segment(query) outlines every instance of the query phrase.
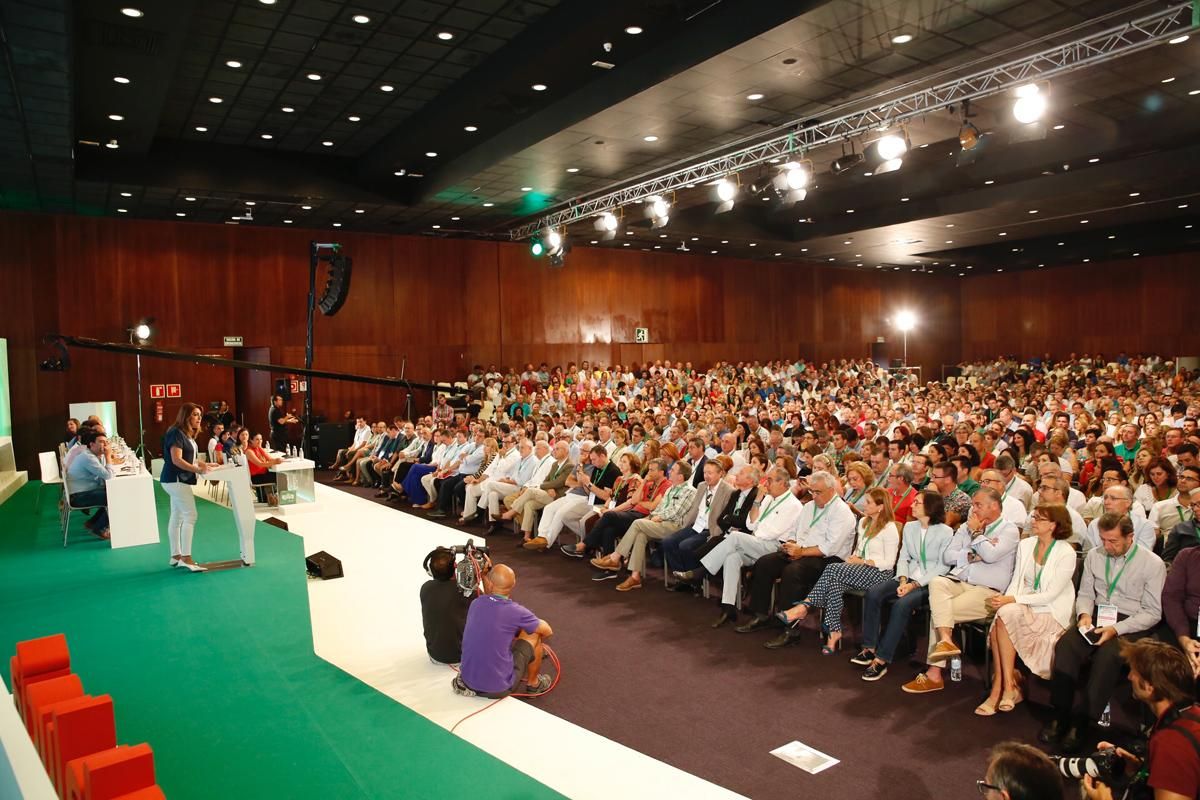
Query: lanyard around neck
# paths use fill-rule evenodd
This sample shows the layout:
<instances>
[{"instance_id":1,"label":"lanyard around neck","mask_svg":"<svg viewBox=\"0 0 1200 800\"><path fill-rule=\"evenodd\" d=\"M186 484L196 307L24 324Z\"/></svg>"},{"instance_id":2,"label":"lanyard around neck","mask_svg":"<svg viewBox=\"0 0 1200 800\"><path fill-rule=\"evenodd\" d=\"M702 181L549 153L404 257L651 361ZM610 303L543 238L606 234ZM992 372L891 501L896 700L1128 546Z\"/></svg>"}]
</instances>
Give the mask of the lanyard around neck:
<instances>
[{"instance_id":1,"label":"lanyard around neck","mask_svg":"<svg viewBox=\"0 0 1200 800\"><path fill-rule=\"evenodd\" d=\"M1107 590L1106 599L1111 600L1113 594L1126 568L1135 556L1139 546L1135 543L1133 547L1125 558L1125 562L1117 574L1115 578L1110 579L1111 566L1113 559L1106 556L1105 565L1105 579L1107 586Z\"/></svg>"},{"instance_id":2,"label":"lanyard around neck","mask_svg":"<svg viewBox=\"0 0 1200 800\"><path fill-rule=\"evenodd\" d=\"M1037 563L1037 547L1035 544L1033 555L1034 555L1035 573L1033 587L1035 592L1040 590L1040 583L1043 572L1055 545L1058 540L1051 540L1050 544L1043 555L1041 567Z\"/></svg>"}]
</instances>

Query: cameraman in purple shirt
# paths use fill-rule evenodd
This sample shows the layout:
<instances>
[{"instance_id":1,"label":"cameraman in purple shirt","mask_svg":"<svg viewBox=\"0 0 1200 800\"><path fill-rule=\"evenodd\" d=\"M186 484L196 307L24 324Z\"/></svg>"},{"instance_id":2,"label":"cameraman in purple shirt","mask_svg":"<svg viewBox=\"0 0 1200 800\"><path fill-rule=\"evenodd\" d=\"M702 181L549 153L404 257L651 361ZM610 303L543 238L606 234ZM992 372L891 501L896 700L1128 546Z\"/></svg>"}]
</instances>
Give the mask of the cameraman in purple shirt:
<instances>
[{"instance_id":1,"label":"cameraman in purple shirt","mask_svg":"<svg viewBox=\"0 0 1200 800\"><path fill-rule=\"evenodd\" d=\"M552 683L550 676L539 674L544 652L543 641L553 635L550 626L527 609L509 599L516 582L513 569L500 563L483 578L488 594L478 597L470 606L463 635L461 672L452 685L457 694L500 698L515 693L535 695L548 691Z\"/></svg>"}]
</instances>

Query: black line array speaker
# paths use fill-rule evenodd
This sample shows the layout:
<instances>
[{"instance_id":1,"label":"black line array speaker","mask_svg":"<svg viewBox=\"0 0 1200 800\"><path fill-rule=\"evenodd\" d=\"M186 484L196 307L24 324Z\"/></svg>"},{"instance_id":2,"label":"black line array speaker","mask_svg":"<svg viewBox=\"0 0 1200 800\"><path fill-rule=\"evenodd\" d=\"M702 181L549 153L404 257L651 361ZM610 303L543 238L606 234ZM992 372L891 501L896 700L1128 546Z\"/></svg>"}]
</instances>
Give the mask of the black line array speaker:
<instances>
[{"instance_id":1,"label":"black line array speaker","mask_svg":"<svg viewBox=\"0 0 1200 800\"><path fill-rule=\"evenodd\" d=\"M325 551L320 551L306 558L306 571L311 578L326 580L344 577L341 561Z\"/></svg>"},{"instance_id":2,"label":"black line array speaker","mask_svg":"<svg viewBox=\"0 0 1200 800\"><path fill-rule=\"evenodd\" d=\"M352 266L352 259L344 256L339 252L330 259L330 269L328 279L323 293L318 301L318 305L322 313L328 316L335 315L345 302L349 291Z\"/></svg>"}]
</instances>

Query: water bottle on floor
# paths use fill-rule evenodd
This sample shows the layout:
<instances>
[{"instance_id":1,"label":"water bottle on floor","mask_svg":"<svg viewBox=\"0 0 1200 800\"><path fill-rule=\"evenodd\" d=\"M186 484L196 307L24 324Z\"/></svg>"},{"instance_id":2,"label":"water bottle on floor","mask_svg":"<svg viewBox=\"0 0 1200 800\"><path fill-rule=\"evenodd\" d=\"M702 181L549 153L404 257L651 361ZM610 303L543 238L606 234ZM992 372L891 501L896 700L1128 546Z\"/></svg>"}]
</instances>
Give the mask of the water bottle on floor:
<instances>
[{"instance_id":1,"label":"water bottle on floor","mask_svg":"<svg viewBox=\"0 0 1200 800\"><path fill-rule=\"evenodd\" d=\"M962 669L961 658L956 656L951 659L950 666L950 679L954 682L961 682L962 678Z\"/></svg>"},{"instance_id":2,"label":"water bottle on floor","mask_svg":"<svg viewBox=\"0 0 1200 800\"><path fill-rule=\"evenodd\" d=\"M1105 728L1109 728L1111 725L1111 703L1105 705L1105 707L1097 723L1098 726Z\"/></svg>"}]
</instances>

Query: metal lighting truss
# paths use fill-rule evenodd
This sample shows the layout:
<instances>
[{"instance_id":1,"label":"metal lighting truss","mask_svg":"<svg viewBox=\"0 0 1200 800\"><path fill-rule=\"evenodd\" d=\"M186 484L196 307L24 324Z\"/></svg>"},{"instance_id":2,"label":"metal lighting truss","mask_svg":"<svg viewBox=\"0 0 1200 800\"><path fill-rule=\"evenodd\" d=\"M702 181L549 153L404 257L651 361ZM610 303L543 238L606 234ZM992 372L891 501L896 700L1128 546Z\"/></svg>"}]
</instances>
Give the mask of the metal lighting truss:
<instances>
[{"instance_id":1,"label":"metal lighting truss","mask_svg":"<svg viewBox=\"0 0 1200 800\"><path fill-rule=\"evenodd\" d=\"M1100 64L1152 47L1192 27L1193 4L1190 0L1109 29L997 66L824 122L806 126L795 122L788 133L596 196L569 201L565 207L509 231L509 238L520 241L542 229L569 224L602 212L719 179L774 159L786 159L820 146L843 142L944 108L952 104L999 94L1024 84L1044 80Z\"/></svg>"}]
</instances>

